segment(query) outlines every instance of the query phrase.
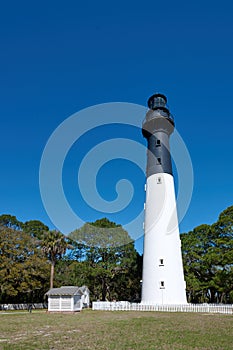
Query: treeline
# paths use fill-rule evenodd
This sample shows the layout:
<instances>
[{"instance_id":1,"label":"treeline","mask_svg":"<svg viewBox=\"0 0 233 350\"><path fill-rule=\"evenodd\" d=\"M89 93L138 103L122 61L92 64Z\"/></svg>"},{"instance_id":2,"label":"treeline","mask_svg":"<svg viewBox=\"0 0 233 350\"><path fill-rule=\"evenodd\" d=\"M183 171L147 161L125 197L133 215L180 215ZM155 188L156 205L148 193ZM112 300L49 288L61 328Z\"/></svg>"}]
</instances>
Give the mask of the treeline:
<instances>
[{"instance_id":1,"label":"treeline","mask_svg":"<svg viewBox=\"0 0 233 350\"><path fill-rule=\"evenodd\" d=\"M121 226L114 223L105 218L90 224L86 224L66 237L57 231L52 231L40 221L34 220L23 223L18 221L16 217L9 215L0 215L0 303L9 303L40 302L44 300L44 295L50 288L65 285L87 285L90 290L91 300L125 300L140 301L141 257L134 248L134 244L128 234Z\"/></svg>"},{"instance_id":2,"label":"treeline","mask_svg":"<svg viewBox=\"0 0 233 350\"><path fill-rule=\"evenodd\" d=\"M62 285L87 285L90 290L92 300L126 300L139 302L141 293L142 257L137 252L129 235L121 226L114 223L105 218L92 223L88 223L66 236L57 231L52 231L40 221L33 220L22 223L15 216L9 215L0 215L0 303L43 302L45 293L52 287L58 287ZM187 233L181 234L184 269L188 301L195 303L233 303L233 206L228 208L221 213L217 222L212 225L202 225Z\"/></svg>"},{"instance_id":3,"label":"treeline","mask_svg":"<svg viewBox=\"0 0 233 350\"><path fill-rule=\"evenodd\" d=\"M233 206L229 207L220 214L217 222L211 225L200 225L189 232L181 235L184 270L186 283L187 297L189 302L200 303L206 302L209 303L233 303Z\"/></svg>"}]
</instances>

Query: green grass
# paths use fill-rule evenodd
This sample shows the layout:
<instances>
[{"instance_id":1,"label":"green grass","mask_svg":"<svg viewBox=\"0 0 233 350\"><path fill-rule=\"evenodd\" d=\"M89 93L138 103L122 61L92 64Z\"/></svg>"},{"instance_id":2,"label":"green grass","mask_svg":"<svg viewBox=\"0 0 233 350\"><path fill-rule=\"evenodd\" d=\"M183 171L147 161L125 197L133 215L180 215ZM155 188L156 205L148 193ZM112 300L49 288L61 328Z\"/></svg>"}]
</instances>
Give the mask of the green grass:
<instances>
[{"instance_id":1,"label":"green grass","mask_svg":"<svg viewBox=\"0 0 233 350\"><path fill-rule=\"evenodd\" d=\"M110 312L86 310L80 313L72 314L49 314L44 311L33 311L32 313L22 312L0 313L0 349L5 350L27 350L36 349L65 350L63 349L85 350L89 349L94 350L119 350L128 349L153 350L157 349L162 350L190 349L199 350L233 350L233 319L232 315L181 313L137 312Z\"/></svg>"}]
</instances>

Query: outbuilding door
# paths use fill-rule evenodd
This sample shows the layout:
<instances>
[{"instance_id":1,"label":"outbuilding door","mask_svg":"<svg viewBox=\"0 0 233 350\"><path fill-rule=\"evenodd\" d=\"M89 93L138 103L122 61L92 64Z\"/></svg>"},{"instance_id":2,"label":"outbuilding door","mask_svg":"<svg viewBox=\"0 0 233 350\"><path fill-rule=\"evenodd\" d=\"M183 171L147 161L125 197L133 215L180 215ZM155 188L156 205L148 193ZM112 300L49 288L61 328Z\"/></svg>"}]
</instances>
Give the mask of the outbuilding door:
<instances>
[{"instance_id":1,"label":"outbuilding door","mask_svg":"<svg viewBox=\"0 0 233 350\"><path fill-rule=\"evenodd\" d=\"M71 306L72 308L71 301L71 296L61 296L61 311L70 311L72 310Z\"/></svg>"},{"instance_id":2,"label":"outbuilding door","mask_svg":"<svg viewBox=\"0 0 233 350\"><path fill-rule=\"evenodd\" d=\"M75 295L74 298L74 310L81 310L82 307L81 302L81 296L79 295Z\"/></svg>"}]
</instances>

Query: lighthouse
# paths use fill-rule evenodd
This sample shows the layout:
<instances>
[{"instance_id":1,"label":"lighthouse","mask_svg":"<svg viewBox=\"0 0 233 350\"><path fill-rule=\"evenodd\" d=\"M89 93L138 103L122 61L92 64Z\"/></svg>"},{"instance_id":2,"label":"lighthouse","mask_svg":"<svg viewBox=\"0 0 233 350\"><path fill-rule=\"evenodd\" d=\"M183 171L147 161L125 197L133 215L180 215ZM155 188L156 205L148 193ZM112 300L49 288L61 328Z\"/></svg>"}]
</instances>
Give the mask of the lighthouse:
<instances>
[{"instance_id":1,"label":"lighthouse","mask_svg":"<svg viewBox=\"0 0 233 350\"><path fill-rule=\"evenodd\" d=\"M187 304L181 249L181 243L178 224L176 202L169 141L170 136L174 130L174 120L167 106L167 98L162 94L157 93L149 98L148 103L149 109L143 122L142 131L143 135L147 140L147 178L145 187L146 193L145 209L144 234L143 270L142 279L142 297L141 302L145 304Z\"/></svg>"}]
</instances>

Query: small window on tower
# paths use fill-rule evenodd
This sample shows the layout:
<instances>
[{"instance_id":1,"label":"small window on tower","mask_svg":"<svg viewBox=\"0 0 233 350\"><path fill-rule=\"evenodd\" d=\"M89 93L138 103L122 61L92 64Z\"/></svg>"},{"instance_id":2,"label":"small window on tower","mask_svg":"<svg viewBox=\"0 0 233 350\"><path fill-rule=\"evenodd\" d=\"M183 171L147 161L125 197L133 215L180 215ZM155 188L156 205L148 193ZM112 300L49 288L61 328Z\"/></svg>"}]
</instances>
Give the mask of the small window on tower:
<instances>
[{"instance_id":1,"label":"small window on tower","mask_svg":"<svg viewBox=\"0 0 233 350\"><path fill-rule=\"evenodd\" d=\"M162 183L162 179L163 178L159 177L157 179L157 184L161 184Z\"/></svg>"},{"instance_id":2,"label":"small window on tower","mask_svg":"<svg viewBox=\"0 0 233 350\"><path fill-rule=\"evenodd\" d=\"M157 147L161 146L161 142L158 138L156 141L156 147Z\"/></svg>"},{"instance_id":3,"label":"small window on tower","mask_svg":"<svg viewBox=\"0 0 233 350\"><path fill-rule=\"evenodd\" d=\"M159 266L164 266L164 259L159 259Z\"/></svg>"},{"instance_id":4,"label":"small window on tower","mask_svg":"<svg viewBox=\"0 0 233 350\"><path fill-rule=\"evenodd\" d=\"M165 286L164 281L161 281L160 284L160 289L165 289Z\"/></svg>"},{"instance_id":5,"label":"small window on tower","mask_svg":"<svg viewBox=\"0 0 233 350\"><path fill-rule=\"evenodd\" d=\"M161 158L159 156L157 159L157 164L160 165L161 165Z\"/></svg>"}]
</instances>

